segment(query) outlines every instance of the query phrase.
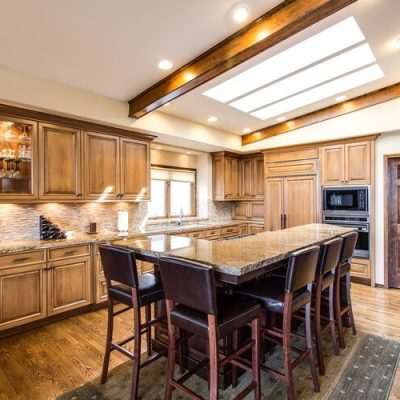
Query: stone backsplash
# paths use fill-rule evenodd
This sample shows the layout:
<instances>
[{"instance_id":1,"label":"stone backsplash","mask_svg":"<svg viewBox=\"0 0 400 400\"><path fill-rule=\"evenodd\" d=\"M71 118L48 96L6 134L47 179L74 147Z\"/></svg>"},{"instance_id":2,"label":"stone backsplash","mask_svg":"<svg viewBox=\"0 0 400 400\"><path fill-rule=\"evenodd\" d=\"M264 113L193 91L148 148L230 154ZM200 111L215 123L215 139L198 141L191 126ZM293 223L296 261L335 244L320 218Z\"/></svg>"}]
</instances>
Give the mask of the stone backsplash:
<instances>
[{"instance_id":1,"label":"stone backsplash","mask_svg":"<svg viewBox=\"0 0 400 400\"><path fill-rule=\"evenodd\" d=\"M43 215L59 226L65 231L70 231L76 233L83 233L88 231L89 222L96 222L98 232L103 233L112 232L116 232L117 228L117 212L121 210L125 210L129 212L129 227L138 228L146 224L148 204L146 202L140 203L98 203L95 202L91 203L50 203L30 205L0 204L0 241L39 239L39 216ZM208 218L214 221L230 219L232 211L232 203L214 202L209 200L208 205Z\"/></svg>"}]
</instances>

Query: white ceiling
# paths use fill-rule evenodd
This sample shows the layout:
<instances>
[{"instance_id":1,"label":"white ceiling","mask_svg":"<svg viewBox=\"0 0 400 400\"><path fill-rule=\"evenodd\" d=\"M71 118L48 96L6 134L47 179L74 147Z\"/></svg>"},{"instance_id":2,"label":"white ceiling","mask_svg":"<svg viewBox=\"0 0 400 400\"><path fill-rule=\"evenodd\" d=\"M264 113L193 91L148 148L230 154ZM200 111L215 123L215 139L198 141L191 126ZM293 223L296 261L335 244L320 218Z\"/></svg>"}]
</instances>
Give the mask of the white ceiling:
<instances>
[{"instance_id":1,"label":"white ceiling","mask_svg":"<svg viewBox=\"0 0 400 400\"><path fill-rule=\"evenodd\" d=\"M158 70L157 63L164 58L173 61L175 70L236 31L239 27L229 16L230 11L238 4L237 0L36 0L0 0L0 65L52 80L120 100L127 101L171 72ZM280 2L280 0L246 0L253 19Z\"/></svg>"},{"instance_id":2,"label":"white ceiling","mask_svg":"<svg viewBox=\"0 0 400 400\"><path fill-rule=\"evenodd\" d=\"M0 0L1 19L0 28L0 65L120 100L127 101L171 72L157 69L157 63L164 58L170 59L176 69L239 29L238 25L232 21L230 10L239 4L247 4L252 20L281 2L281 0L120 0L34 0ZM400 35L399 17L400 13L400 0L360 0L350 6L202 86L175 100L161 111L189 120L238 134L245 128L257 130L276 121L263 121L200 94L219 83L349 16L355 17L385 74L385 78L346 93L351 97L400 81L400 50L394 47L395 38ZM332 98L287 114L288 119L331 104ZM206 121L210 115L218 116L218 121L212 125Z\"/></svg>"}]
</instances>

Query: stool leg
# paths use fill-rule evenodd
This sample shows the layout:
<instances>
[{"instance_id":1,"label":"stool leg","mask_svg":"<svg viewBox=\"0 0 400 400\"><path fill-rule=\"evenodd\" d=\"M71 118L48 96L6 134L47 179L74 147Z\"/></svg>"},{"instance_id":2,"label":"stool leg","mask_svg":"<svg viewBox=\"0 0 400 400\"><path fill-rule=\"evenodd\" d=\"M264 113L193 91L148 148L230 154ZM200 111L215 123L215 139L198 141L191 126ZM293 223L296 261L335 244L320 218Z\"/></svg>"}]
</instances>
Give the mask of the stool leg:
<instances>
[{"instance_id":1,"label":"stool leg","mask_svg":"<svg viewBox=\"0 0 400 400\"><path fill-rule=\"evenodd\" d=\"M147 355L150 356L151 356L152 352L151 341L151 326L148 326L146 332ZM151 319L151 306L150 304L145 307L145 318L147 324Z\"/></svg>"},{"instance_id":2,"label":"stool leg","mask_svg":"<svg viewBox=\"0 0 400 400\"><path fill-rule=\"evenodd\" d=\"M134 302L133 312L134 322L134 351L133 370L132 375L131 396L131 400L136 400L138 397L139 381L141 348L141 336L140 332L141 322L141 312L140 308L137 303Z\"/></svg>"},{"instance_id":3,"label":"stool leg","mask_svg":"<svg viewBox=\"0 0 400 400\"><path fill-rule=\"evenodd\" d=\"M325 369L322 350L321 327L321 288L322 278L320 277L317 283L315 293L315 332L316 344L319 372L321 376L325 375Z\"/></svg>"},{"instance_id":4,"label":"stool leg","mask_svg":"<svg viewBox=\"0 0 400 400\"><path fill-rule=\"evenodd\" d=\"M233 352L236 352L238 349L238 330L236 330L233 332L232 341ZM232 365L232 387L235 388L236 388L237 384L237 367L234 365Z\"/></svg>"},{"instance_id":5,"label":"stool leg","mask_svg":"<svg viewBox=\"0 0 400 400\"><path fill-rule=\"evenodd\" d=\"M209 377L210 385L210 393L209 400L218 400L218 343L216 327L216 317L213 315L208 315L209 342L209 364L210 372Z\"/></svg>"},{"instance_id":6,"label":"stool leg","mask_svg":"<svg viewBox=\"0 0 400 400\"><path fill-rule=\"evenodd\" d=\"M106 345L104 358L101 379L101 383L103 384L106 382L107 378L110 358L112 338L113 336L113 300L109 298L108 301L108 307L107 328Z\"/></svg>"},{"instance_id":7,"label":"stool leg","mask_svg":"<svg viewBox=\"0 0 400 400\"><path fill-rule=\"evenodd\" d=\"M261 388L260 365L260 318L257 318L252 321L251 325L252 333L252 339L254 342L252 349L252 368L253 380L257 385L254 391L255 396L255 400L261 400Z\"/></svg>"},{"instance_id":8,"label":"stool leg","mask_svg":"<svg viewBox=\"0 0 400 400\"><path fill-rule=\"evenodd\" d=\"M354 316L352 308L351 293L351 279L350 274L349 272L346 276L346 284L347 300L349 307L349 314L352 330L353 335L357 335L357 332L355 324Z\"/></svg>"},{"instance_id":9,"label":"stool leg","mask_svg":"<svg viewBox=\"0 0 400 400\"><path fill-rule=\"evenodd\" d=\"M344 349L345 348L345 344L343 328L341 312L340 290L340 274L336 272L335 277L334 290L334 294L335 300L334 298L335 306L335 318L337 326L339 341L340 348Z\"/></svg>"},{"instance_id":10,"label":"stool leg","mask_svg":"<svg viewBox=\"0 0 400 400\"><path fill-rule=\"evenodd\" d=\"M287 400L294 400L295 396L294 390L293 373L293 369L291 355L291 320L292 314L291 310L292 306L292 294L286 293L284 302L285 306L283 320L283 350L286 388L287 390Z\"/></svg>"},{"instance_id":11,"label":"stool leg","mask_svg":"<svg viewBox=\"0 0 400 400\"><path fill-rule=\"evenodd\" d=\"M305 307L305 327L306 333L307 347L309 351L309 360L312 377L313 381L314 389L315 392L319 392L320 388L316 369L314 360L313 349L312 339L311 324L311 305L309 302Z\"/></svg>"},{"instance_id":12,"label":"stool leg","mask_svg":"<svg viewBox=\"0 0 400 400\"><path fill-rule=\"evenodd\" d=\"M175 356L176 341L176 337L175 326L171 323L170 318L170 313L173 306L171 300L166 300L166 309L168 328L168 362L166 378L165 395L165 400L171 400L174 387L172 386L172 382L174 378Z\"/></svg>"},{"instance_id":13,"label":"stool leg","mask_svg":"<svg viewBox=\"0 0 400 400\"><path fill-rule=\"evenodd\" d=\"M332 342L334 347L334 351L335 355L339 355L339 348L337 336L336 331L336 327L334 313L334 285L330 285L329 288L329 318L331 326L331 332Z\"/></svg>"}]
</instances>

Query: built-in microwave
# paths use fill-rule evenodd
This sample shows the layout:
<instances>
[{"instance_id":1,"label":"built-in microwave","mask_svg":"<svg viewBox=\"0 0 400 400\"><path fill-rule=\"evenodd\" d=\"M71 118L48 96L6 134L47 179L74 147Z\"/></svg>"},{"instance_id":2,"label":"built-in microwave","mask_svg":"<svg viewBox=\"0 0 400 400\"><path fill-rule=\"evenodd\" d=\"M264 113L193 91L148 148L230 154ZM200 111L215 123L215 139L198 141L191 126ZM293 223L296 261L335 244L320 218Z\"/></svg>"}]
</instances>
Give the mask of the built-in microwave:
<instances>
[{"instance_id":1,"label":"built-in microwave","mask_svg":"<svg viewBox=\"0 0 400 400\"><path fill-rule=\"evenodd\" d=\"M323 210L325 214L330 213L337 213L344 214L342 213L360 214L369 215L369 186L344 186L342 187L323 187Z\"/></svg>"}]
</instances>

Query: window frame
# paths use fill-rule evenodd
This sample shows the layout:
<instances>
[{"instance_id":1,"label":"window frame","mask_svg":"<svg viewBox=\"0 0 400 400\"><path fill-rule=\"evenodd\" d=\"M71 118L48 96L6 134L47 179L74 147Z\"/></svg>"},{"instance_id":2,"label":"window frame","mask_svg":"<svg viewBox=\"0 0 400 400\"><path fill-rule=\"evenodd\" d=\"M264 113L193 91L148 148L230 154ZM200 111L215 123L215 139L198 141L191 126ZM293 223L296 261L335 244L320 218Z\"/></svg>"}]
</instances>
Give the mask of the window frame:
<instances>
[{"instance_id":1,"label":"window frame","mask_svg":"<svg viewBox=\"0 0 400 400\"><path fill-rule=\"evenodd\" d=\"M191 213L188 215L184 215L183 218L197 217L197 169L171 166L156 164L151 164L151 168L156 168L170 170L174 170L178 171L194 173L194 183L191 183ZM165 189L165 198L166 212L166 216L149 216L148 218L152 220L158 220L165 219L178 218L180 215L171 215L171 203L170 205L171 191L170 193L171 182L187 182L185 181L175 180L153 179L156 180L161 181L166 183ZM152 181L151 176L149 181Z\"/></svg>"}]
</instances>

